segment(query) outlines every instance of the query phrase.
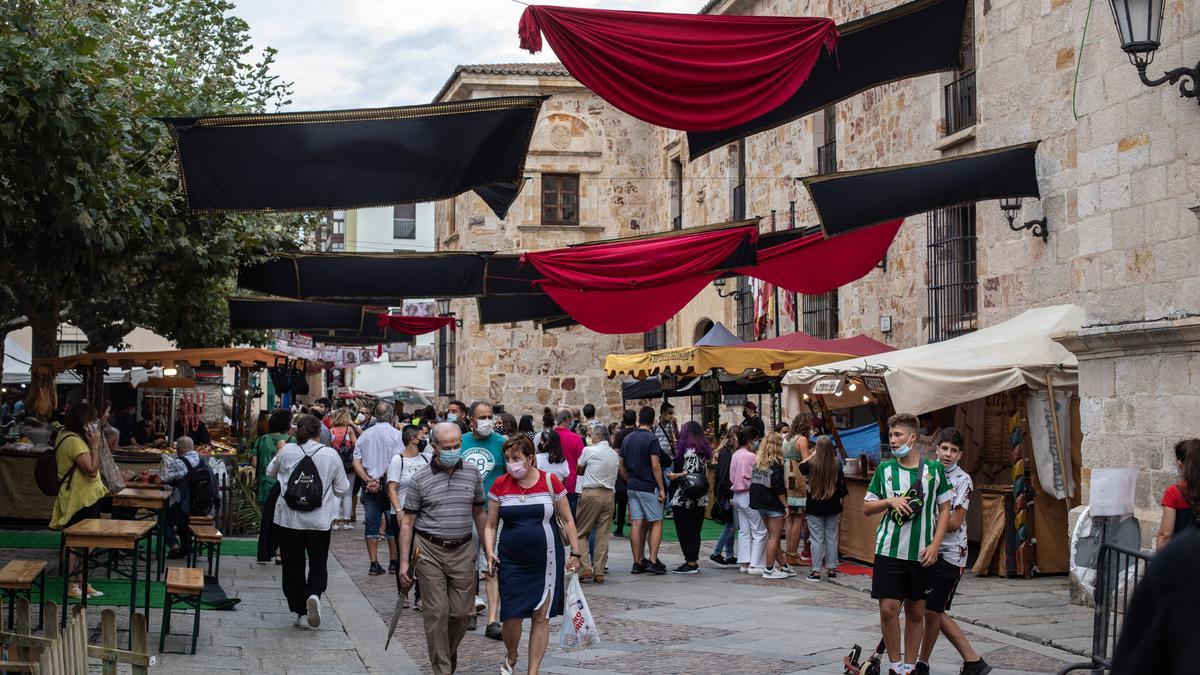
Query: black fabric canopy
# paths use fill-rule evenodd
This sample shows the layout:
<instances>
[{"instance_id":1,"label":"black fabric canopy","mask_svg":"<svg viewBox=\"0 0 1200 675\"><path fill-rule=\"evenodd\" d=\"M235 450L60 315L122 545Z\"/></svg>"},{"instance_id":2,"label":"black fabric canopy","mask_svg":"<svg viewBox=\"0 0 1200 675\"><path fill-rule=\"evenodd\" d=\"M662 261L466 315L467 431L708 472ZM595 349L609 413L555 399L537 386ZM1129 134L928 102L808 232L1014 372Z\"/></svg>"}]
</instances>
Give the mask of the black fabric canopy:
<instances>
[{"instance_id":1,"label":"black fabric canopy","mask_svg":"<svg viewBox=\"0 0 1200 675\"><path fill-rule=\"evenodd\" d=\"M1016 197L1039 197L1035 155L1038 141L1025 144L927 162L876 169L820 175L803 179L818 212L826 236L834 236L889 220L922 213L949 206L986 200Z\"/></svg>"},{"instance_id":2,"label":"black fabric canopy","mask_svg":"<svg viewBox=\"0 0 1200 675\"><path fill-rule=\"evenodd\" d=\"M567 313L545 293L535 291L534 293L499 295L488 295L477 299L481 324L498 324L528 321L545 321L566 317Z\"/></svg>"},{"instance_id":3,"label":"black fabric canopy","mask_svg":"<svg viewBox=\"0 0 1200 675\"><path fill-rule=\"evenodd\" d=\"M231 330L290 330L311 334L315 342L333 345L372 345L380 343L400 343L413 342L413 336L391 330L380 330L376 317L383 308L347 304L255 298L228 298Z\"/></svg>"},{"instance_id":4,"label":"black fabric canopy","mask_svg":"<svg viewBox=\"0 0 1200 675\"><path fill-rule=\"evenodd\" d=\"M325 210L357 208L440 200L474 189L500 218L504 218L523 184L524 165L535 122L545 97L531 96L480 99L405 107L318 112L218 116L197 118L163 118L176 142L181 173L189 209L200 212Z\"/></svg>"},{"instance_id":5,"label":"black fabric canopy","mask_svg":"<svg viewBox=\"0 0 1200 675\"><path fill-rule=\"evenodd\" d=\"M261 263L240 267L237 284L241 288L283 298L343 301L369 305L400 305L405 298L423 298L474 297L482 295L487 253L434 252L374 254L352 253L324 254L289 254Z\"/></svg>"},{"instance_id":6,"label":"black fabric canopy","mask_svg":"<svg viewBox=\"0 0 1200 675\"><path fill-rule=\"evenodd\" d=\"M951 70L959 66L962 30L968 0L917 0L904 5L838 26L840 39L836 55L822 54L805 84L786 104L742 125L717 132L691 132L687 134L690 159L694 159L728 143L787 123L875 86L930 73Z\"/></svg>"}]
</instances>

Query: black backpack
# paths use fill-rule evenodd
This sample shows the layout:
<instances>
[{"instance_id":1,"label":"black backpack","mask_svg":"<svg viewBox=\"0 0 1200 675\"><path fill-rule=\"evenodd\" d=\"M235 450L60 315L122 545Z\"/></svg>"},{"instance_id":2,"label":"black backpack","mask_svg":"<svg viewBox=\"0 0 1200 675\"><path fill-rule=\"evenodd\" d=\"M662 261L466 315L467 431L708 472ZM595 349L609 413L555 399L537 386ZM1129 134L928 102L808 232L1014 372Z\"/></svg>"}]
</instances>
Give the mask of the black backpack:
<instances>
[{"instance_id":1,"label":"black backpack","mask_svg":"<svg viewBox=\"0 0 1200 675\"><path fill-rule=\"evenodd\" d=\"M187 506L189 515L201 516L208 515L213 509L215 502L216 488L210 468L201 463L193 467L184 456L179 457L189 471L183 480Z\"/></svg>"},{"instance_id":2,"label":"black backpack","mask_svg":"<svg viewBox=\"0 0 1200 675\"><path fill-rule=\"evenodd\" d=\"M283 495L284 500L289 507L296 511L306 512L315 510L321 506L324 494L323 483L313 457L321 449L319 448L312 454L306 453L293 470Z\"/></svg>"},{"instance_id":3,"label":"black backpack","mask_svg":"<svg viewBox=\"0 0 1200 675\"><path fill-rule=\"evenodd\" d=\"M58 477L56 456L61 444L68 437L68 432L59 432L53 440L53 447L42 452L37 458L34 469L35 482L42 493L48 496L57 496L62 486L70 480L77 467L74 463L61 479Z\"/></svg>"}]
</instances>

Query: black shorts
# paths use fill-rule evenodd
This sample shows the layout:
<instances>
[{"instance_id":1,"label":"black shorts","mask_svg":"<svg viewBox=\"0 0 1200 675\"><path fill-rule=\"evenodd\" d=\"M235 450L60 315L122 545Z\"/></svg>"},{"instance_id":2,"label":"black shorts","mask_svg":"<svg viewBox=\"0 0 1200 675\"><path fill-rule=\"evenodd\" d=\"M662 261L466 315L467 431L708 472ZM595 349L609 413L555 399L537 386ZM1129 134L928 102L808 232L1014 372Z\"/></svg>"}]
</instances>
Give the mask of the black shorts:
<instances>
[{"instance_id":1,"label":"black shorts","mask_svg":"<svg viewBox=\"0 0 1200 675\"><path fill-rule=\"evenodd\" d=\"M949 610L962 574L961 568L939 557L938 562L934 565L929 586L925 591L926 610L934 612L943 613Z\"/></svg>"},{"instance_id":2,"label":"black shorts","mask_svg":"<svg viewBox=\"0 0 1200 675\"><path fill-rule=\"evenodd\" d=\"M923 567L918 561L910 561L876 555L874 562L871 597L877 599L916 600L923 600L931 578L932 568Z\"/></svg>"}]
</instances>

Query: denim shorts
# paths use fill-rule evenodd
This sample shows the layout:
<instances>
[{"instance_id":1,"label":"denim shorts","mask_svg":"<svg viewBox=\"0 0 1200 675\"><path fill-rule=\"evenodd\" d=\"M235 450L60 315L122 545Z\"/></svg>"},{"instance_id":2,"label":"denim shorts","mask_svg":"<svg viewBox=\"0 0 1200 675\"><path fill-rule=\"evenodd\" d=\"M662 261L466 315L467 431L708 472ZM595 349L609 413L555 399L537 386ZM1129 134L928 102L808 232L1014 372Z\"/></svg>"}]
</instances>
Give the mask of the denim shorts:
<instances>
[{"instance_id":1,"label":"denim shorts","mask_svg":"<svg viewBox=\"0 0 1200 675\"><path fill-rule=\"evenodd\" d=\"M654 522L663 520L663 504L658 501L657 490L650 492L628 490L628 509L631 520L644 520L648 522Z\"/></svg>"},{"instance_id":2,"label":"denim shorts","mask_svg":"<svg viewBox=\"0 0 1200 675\"><path fill-rule=\"evenodd\" d=\"M381 519L386 517L386 538L395 540L398 535L398 526L396 518L387 512L391 504L378 496L385 493L369 493L364 486L360 496L360 502L363 506L365 517L365 524L364 535L365 539L380 539L378 535Z\"/></svg>"},{"instance_id":3,"label":"denim shorts","mask_svg":"<svg viewBox=\"0 0 1200 675\"><path fill-rule=\"evenodd\" d=\"M781 510L757 509L758 513L763 519L770 518L781 518L785 516L785 512Z\"/></svg>"}]
</instances>

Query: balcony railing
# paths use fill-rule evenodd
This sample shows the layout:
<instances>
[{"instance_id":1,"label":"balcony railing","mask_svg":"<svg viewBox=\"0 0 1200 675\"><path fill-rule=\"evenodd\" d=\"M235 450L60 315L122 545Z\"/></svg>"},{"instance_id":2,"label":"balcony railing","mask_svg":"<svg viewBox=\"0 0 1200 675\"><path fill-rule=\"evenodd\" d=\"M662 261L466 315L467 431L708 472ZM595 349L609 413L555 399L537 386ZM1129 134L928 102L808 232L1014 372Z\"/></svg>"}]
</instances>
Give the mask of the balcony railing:
<instances>
[{"instance_id":1,"label":"balcony railing","mask_svg":"<svg viewBox=\"0 0 1200 675\"><path fill-rule=\"evenodd\" d=\"M827 143L817 148L817 158L818 172L821 174L837 173L837 145L836 140Z\"/></svg>"},{"instance_id":2,"label":"balcony railing","mask_svg":"<svg viewBox=\"0 0 1200 675\"><path fill-rule=\"evenodd\" d=\"M976 85L974 72L969 72L944 87L944 103L946 119L946 134L949 135L974 125L976 121Z\"/></svg>"}]
</instances>

